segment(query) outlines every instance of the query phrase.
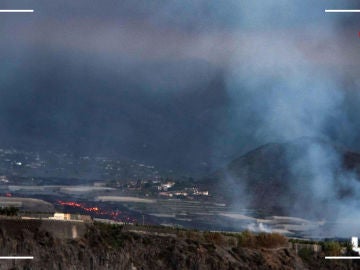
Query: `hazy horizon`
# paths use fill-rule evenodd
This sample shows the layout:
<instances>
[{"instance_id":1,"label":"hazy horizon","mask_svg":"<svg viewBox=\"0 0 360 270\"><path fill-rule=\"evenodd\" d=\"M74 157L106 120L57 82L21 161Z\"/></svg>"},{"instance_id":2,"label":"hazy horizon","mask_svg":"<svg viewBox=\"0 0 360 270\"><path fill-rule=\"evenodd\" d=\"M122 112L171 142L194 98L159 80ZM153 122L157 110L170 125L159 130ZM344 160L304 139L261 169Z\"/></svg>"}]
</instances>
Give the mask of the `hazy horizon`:
<instances>
[{"instance_id":1,"label":"hazy horizon","mask_svg":"<svg viewBox=\"0 0 360 270\"><path fill-rule=\"evenodd\" d=\"M325 8L356 7L356 1L328 1L324 2L296 1L289 3L285 1L256 2L227 0L223 1L106 1L71 1L51 2L43 0L32 1L2 1L1 8L30 8L36 11L32 14L0 14L1 49L0 76L1 87L0 94L0 145L45 151L49 149L81 155L91 154L134 158L159 166L183 170L205 172L220 166L231 159L267 142L280 142L304 136L320 136L342 144L355 151L360 151L359 95L357 73L359 66L358 41L356 23L360 21L356 15L323 13Z\"/></svg>"}]
</instances>

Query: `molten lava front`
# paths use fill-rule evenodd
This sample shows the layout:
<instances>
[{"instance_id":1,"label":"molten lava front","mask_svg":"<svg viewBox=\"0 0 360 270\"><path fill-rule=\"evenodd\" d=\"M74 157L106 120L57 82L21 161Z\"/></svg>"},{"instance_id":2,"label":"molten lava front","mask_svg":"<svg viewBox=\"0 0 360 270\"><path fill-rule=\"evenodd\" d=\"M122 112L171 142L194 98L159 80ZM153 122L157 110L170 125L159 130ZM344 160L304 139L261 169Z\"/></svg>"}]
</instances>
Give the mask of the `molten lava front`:
<instances>
[{"instance_id":1,"label":"molten lava front","mask_svg":"<svg viewBox=\"0 0 360 270\"><path fill-rule=\"evenodd\" d=\"M125 211L115 210L109 209L109 210L102 208L98 206L90 206L84 203L82 203L71 201L63 201L59 200L58 199L57 204L63 206L65 210L69 211L70 212L77 212L86 213L92 217L103 218L111 219L115 221L125 222L130 223L135 223L137 219L131 216L130 215L130 214Z\"/></svg>"}]
</instances>

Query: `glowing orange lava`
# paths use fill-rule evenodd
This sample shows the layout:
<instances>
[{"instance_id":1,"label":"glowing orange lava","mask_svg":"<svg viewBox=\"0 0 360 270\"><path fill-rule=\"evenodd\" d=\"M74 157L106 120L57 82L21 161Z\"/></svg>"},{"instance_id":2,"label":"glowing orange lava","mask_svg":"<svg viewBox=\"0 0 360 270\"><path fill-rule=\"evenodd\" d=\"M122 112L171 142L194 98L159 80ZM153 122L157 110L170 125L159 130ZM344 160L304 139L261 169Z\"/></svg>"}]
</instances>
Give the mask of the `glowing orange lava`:
<instances>
[{"instance_id":1,"label":"glowing orange lava","mask_svg":"<svg viewBox=\"0 0 360 270\"><path fill-rule=\"evenodd\" d=\"M57 201L60 205L65 206L67 206L75 208L78 208L90 214L102 216L110 216L113 220L131 222L136 222L136 219L129 217L123 216L121 211L120 210L110 211L102 209L99 207L88 207L83 203L79 203L71 201L63 201L59 200Z\"/></svg>"}]
</instances>

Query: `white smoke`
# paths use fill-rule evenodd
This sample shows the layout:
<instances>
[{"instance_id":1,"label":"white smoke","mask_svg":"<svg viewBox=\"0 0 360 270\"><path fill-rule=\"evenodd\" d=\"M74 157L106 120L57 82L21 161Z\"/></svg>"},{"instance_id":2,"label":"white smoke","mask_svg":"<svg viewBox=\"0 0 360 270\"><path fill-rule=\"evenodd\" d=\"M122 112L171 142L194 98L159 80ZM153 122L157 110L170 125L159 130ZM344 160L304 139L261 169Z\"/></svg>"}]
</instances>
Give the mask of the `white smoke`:
<instances>
[{"instance_id":1,"label":"white smoke","mask_svg":"<svg viewBox=\"0 0 360 270\"><path fill-rule=\"evenodd\" d=\"M292 165L291 173L296 176L301 176L299 180L287 179L291 184L292 190L297 196L297 203L289 214L306 215L315 219L325 217L330 221L341 222L342 226L331 233L338 236L354 234L355 223L360 229L360 223L351 218L360 216L359 205L355 199L339 199L339 190L350 190L354 193L351 198L359 197L360 184L353 174L342 169L342 159L332 145L322 141L331 139L331 131L336 124L341 123L346 126L348 122L344 106L345 93L341 83L343 79L341 73L336 73L324 63L323 57L329 57L340 52L335 29L336 20L323 19L320 15L315 16L318 20L310 17L313 22L311 29L304 13L308 11L313 13L318 4L313 5L308 1L287 2L283 7L279 1L268 1L264 9L259 8L264 4L254 1L245 3L242 9L256 11L273 9L275 13L270 12L260 17L257 12L248 13L244 11L242 20L244 27L238 37L238 49L230 66L227 81L227 88L234 109L230 112L235 114L228 123L228 127L236 130L237 122L242 124L247 117L256 127L253 135L256 141L263 143L274 141L284 142L302 137L317 138L310 143L305 143L301 151L289 161ZM239 133L233 134L229 141L233 142L235 136L239 136L246 126L238 126ZM264 31L276 26L276 30L269 33ZM301 42L300 34L306 36L306 42ZM300 21L304 22L302 28L297 25ZM290 22L280 28L281 22ZM352 224L342 222L351 219ZM307 44L317 44L310 48ZM322 14L323 8L316 11ZM296 16L295 20L290 16Z\"/></svg>"},{"instance_id":2,"label":"white smoke","mask_svg":"<svg viewBox=\"0 0 360 270\"><path fill-rule=\"evenodd\" d=\"M252 223L247 226L247 228L249 231L256 232L263 232L270 233L272 232L271 228L267 226L260 222L258 223Z\"/></svg>"}]
</instances>

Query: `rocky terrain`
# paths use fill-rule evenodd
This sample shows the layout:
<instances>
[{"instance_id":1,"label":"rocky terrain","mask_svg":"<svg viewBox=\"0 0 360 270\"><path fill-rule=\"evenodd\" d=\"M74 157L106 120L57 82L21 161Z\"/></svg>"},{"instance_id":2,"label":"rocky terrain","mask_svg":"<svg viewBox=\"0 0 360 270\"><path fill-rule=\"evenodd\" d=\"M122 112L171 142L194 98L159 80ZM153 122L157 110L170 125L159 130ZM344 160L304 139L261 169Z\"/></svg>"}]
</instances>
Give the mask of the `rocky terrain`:
<instances>
[{"instance_id":1,"label":"rocky terrain","mask_svg":"<svg viewBox=\"0 0 360 270\"><path fill-rule=\"evenodd\" d=\"M323 252L311 252L301 257L290 246L286 239L279 235L262 234L255 236L247 233L237 234L226 234L211 232L202 232L161 227L132 226L128 227L96 223L87 225L87 233L76 239L59 238L44 229L40 228L36 222L26 223L13 219L12 224L0 225L0 247L2 255L34 256L34 260L0 261L0 269L141 269L259 269L360 269L360 265L353 262L325 261Z\"/></svg>"}]
</instances>

